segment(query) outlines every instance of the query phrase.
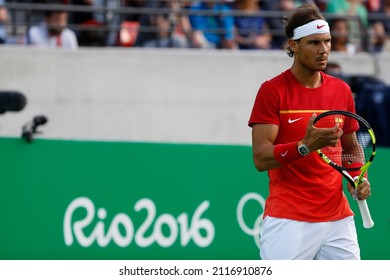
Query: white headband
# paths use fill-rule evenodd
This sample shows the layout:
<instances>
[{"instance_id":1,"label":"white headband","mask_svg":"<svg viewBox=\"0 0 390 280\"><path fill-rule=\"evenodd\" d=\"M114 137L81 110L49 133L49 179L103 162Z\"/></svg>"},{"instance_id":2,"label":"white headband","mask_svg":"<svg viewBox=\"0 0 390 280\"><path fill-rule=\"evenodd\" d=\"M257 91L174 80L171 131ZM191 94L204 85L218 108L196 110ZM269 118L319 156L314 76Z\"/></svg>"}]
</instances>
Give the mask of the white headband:
<instances>
[{"instance_id":1,"label":"white headband","mask_svg":"<svg viewBox=\"0 0 390 280\"><path fill-rule=\"evenodd\" d=\"M298 27L294 29L294 35L292 38L293 40L297 40L310 35L315 34L319 34L330 33L330 29L328 23L324 20L315 20L308 23Z\"/></svg>"}]
</instances>

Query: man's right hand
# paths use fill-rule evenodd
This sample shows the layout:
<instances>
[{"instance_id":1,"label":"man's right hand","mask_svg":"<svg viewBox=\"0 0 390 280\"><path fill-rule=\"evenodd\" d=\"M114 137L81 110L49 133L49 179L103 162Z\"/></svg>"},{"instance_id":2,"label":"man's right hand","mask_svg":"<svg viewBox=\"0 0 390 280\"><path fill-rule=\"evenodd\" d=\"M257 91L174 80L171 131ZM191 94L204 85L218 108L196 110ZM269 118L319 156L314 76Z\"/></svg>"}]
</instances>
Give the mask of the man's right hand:
<instances>
[{"instance_id":1,"label":"man's right hand","mask_svg":"<svg viewBox=\"0 0 390 280\"><path fill-rule=\"evenodd\" d=\"M309 120L304 138L302 140L303 143L307 145L310 149L312 151L320 149L326 146L336 146L343 133L338 124L331 128L316 128L313 124L317 114L314 113Z\"/></svg>"}]
</instances>

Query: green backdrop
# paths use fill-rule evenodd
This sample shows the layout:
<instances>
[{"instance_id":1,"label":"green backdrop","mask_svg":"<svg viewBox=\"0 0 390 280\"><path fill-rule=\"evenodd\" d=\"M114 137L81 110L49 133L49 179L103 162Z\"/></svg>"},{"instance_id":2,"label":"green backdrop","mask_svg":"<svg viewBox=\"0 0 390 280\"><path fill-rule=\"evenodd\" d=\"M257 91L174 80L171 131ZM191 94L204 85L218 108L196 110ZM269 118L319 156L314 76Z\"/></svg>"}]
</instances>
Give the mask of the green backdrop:
<instances>
[{"instance_id":1,"label":"green backdrop","mask_svg":"<svg viewBox=\"0 0 390 280\"><path fill-rule=\"evenodd\" d=\"M257 172L253 166L250 146L111 142L47 140L37 139L31 144L17 138L0 138L1 155L0 222L0 259L222 259L260 259L256 239L261 221L264 200L268 195L267 174ZM356 214L356 220L363 259L390 259L390 219L388 166L389 150L381 147L370 171L373 194L368 201L375 224L374 229L363 229L356 202L350 201Z\"/></svg>"}]
</instances>

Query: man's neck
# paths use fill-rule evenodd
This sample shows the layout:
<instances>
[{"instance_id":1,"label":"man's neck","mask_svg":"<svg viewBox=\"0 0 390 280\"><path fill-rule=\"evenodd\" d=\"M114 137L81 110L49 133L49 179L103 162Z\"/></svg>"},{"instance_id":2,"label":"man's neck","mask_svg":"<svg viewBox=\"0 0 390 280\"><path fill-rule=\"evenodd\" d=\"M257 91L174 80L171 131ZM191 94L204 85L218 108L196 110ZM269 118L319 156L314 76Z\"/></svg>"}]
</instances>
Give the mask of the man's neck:
<instances>
[{"instance_id":1,"label":"man's neck","mask_svg":"<svg viewBox=\"0 0 390 280\"><path fill-rule=\"evenodd\" d=\"M293 65L294 66L290 68L293 74L298 81L299 83L308 88L315 88L319 87L322 83L322 77L320 73L320 71L315 71L300 67L300 68L297 67Z\"/></svg>"}]
</instances>

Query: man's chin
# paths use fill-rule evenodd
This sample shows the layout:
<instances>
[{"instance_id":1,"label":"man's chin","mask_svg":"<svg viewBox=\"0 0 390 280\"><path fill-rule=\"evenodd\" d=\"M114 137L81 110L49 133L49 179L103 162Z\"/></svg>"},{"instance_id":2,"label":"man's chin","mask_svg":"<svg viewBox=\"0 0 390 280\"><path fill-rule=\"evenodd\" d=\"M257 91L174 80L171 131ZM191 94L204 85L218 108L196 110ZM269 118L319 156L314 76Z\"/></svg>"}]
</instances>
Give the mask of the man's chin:
<instances>
[{"instance_id":1,"label":"man's chin","mask_svg":"<svg viewBox=\"0 0 390 280\"><path fill-rule=\"evenodd\" d=\"M323 71L323 69L324 71L327 65L328 61L320 61L318 66L319 70Z\"/></svg>"}]
</instances>

